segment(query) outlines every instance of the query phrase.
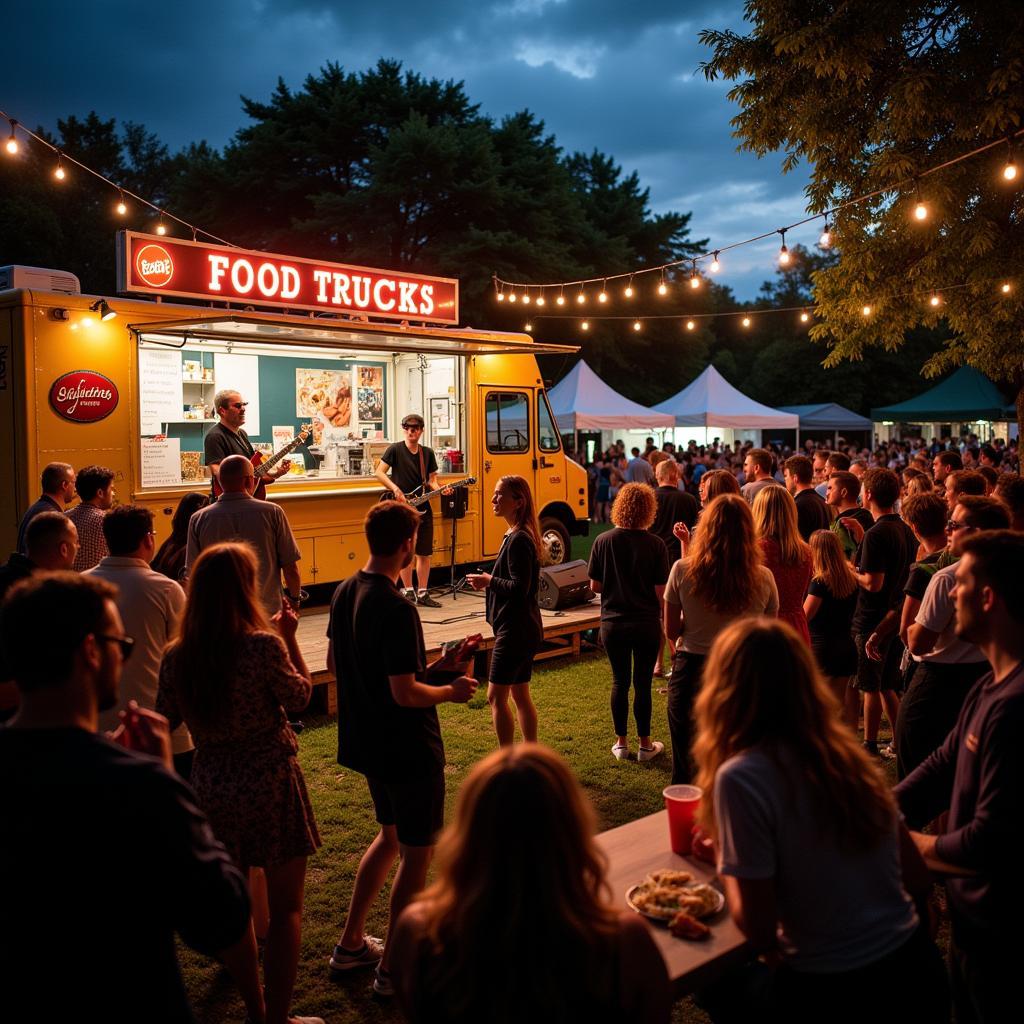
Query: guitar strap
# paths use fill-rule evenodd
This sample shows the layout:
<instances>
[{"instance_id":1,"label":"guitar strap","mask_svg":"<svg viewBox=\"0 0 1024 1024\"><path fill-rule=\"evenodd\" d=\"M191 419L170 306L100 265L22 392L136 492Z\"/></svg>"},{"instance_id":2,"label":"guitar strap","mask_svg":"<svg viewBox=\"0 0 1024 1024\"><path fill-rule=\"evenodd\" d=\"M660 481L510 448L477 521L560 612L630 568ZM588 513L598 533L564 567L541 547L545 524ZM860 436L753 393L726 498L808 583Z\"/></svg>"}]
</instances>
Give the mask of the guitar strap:
<instances>
[{"instance_id":1,"label":"guitar strap","mask_svg":"<svg viewBox=\"0 0 1024 1024\"><path fill-rule=\"evenodd\" d=\"M423 447L421 444L418 448L419 463L421 478L421 485L422 493L427 493L427 482L425 466L425 458L423 452Z\"/></svg>"}]
</instances>

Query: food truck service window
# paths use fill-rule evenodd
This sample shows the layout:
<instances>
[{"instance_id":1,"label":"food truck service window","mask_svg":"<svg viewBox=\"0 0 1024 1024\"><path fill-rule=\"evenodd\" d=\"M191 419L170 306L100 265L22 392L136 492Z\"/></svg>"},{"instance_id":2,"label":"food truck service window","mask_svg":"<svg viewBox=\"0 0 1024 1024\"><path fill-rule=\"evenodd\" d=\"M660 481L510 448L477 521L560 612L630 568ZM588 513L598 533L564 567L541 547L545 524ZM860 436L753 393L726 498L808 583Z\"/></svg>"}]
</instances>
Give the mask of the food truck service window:
<instances>
[{"instance_id":1,"label":"food truck service window","mask_svg":"<svg viewBox=\"0 0 1024 1024\"><path fill-rule=\"evenodd\" d=\"M434 448L442 472L463 470L463 357L369 350L263 345L189 337L179 346L147 339L143 331L139 351L139 416L143 488L209 485L209 473L204 464L204 437L218 421L214 395L225 390L237 391L247 403L243 427L255 449L268 459L290 446L291 474L280 482L287 486L316 486L316 481L372 477L374 465L389 443L401 437L400 420L411 411L423 415L426 425L424 443ZM308 437L292 444L305 427Z\"/></svg>"}]
</instances>

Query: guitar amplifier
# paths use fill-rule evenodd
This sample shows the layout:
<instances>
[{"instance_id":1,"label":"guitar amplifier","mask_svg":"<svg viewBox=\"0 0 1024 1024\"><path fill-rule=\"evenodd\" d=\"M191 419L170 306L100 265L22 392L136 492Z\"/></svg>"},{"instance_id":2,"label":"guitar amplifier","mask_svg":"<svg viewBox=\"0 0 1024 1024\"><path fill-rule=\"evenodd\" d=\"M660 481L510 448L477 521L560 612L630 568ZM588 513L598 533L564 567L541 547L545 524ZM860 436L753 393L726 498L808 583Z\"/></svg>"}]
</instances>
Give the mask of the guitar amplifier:
<instances>
[{"instance_id":1,"label":"guitar amplifier","mask_svg":"<svg viewBox=\"0 0 1024 1024\"><path fill-rule=\"evenodd\" d=\"M538 595L538 602L541 608L547 610L559 610L587 603L595 596L589 587L588 562L581 560L576 560L556 566L542 567L540 571Z\"/></svg>"}]
</instances>

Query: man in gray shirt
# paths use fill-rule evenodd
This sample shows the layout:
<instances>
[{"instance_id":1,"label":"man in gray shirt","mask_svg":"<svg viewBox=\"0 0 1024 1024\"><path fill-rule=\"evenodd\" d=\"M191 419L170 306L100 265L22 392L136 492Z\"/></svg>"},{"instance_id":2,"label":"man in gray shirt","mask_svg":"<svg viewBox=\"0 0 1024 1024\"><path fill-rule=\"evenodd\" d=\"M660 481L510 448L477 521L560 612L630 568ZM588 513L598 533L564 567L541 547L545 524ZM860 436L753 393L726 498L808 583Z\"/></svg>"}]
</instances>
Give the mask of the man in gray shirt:
<instances>
[{"instance_id":1,"label":"man in gray shirt","mask_svg":"<svg viewBox=\"0 0 1024 1024\"><path fill-rule=\"evenodd\" d=\"M624 473L626 482L633 482L646 483L655 487L655 473L649 462L640 455L639 448L635 447L631 450L632 458L628 463Z\"/></svg>"},{"instance_id":2,"label":"man in gray shirt","mask_svg":"<svg viewBox=\"0 0 1024 1024\"><path fill-rule=\"evenodd\" d=\"M766 487L779 485L772 474L774 460L772 454L768 450L755 448L749 451L746 455L743 468L745 476L745 482L741 489L741 493L748 503L753 503L754 498L758 492Z\"/></svg>"},{"instance_id":3,"label":"man in gray shirt","mask_svg":"<svg viewBox=\"0 0 1024 1024\"><path fill-rule=\"evenodd\" d=\"M242 455L227 456L220 464L219 479L224 492L216 502L196 512L189 521L186 561L186 572L190 569L203 549L224 541L243 541L253 546L259 561L259 581L261 601L269 617L281 610L281 577L283 573L287 594L297 603L300 590L300 578L297 566L301 554L284 513L278 505L251 497L256 484L252 463Z\"/></svg>"}]
</instances>

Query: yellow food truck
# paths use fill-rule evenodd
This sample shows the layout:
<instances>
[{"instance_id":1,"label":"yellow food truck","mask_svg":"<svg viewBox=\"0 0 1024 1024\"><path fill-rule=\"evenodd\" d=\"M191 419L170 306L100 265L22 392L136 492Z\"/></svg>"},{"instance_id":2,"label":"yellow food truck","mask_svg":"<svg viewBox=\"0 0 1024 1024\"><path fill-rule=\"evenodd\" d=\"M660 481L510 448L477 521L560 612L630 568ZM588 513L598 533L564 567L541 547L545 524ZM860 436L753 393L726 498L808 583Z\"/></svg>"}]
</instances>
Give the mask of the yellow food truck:
<instances>
[{"instance_id":1,"label":"yellow food truck","mask_svg":"<svg viewBox=\"0 0 1024 1024\"><path fill-rule=\"evenodd\" d=\"M0 464L6 484L0 498L3 548L13 551L19 519L39 492L40 471L50 461L105 465L114 471L118 501L148 506L155 514L159 541L168 535L176 503L191 490L211 490L203 453L205 435L216 422L213 399L218 390L237 390L248 403L245 428L258 452L270 459L307 428L308 435L290 451L291 470L267 488L268 498L284 508L302 551L301 572L304 585L336 582L358 569L368 555L360 522L383 491L372 470L407 413L420 413L426 425L423 443L435 449L442 483L464 481L465 506L435 498L434 566L449 565L454 544L455 564L475 563L496 555L507 525L491 513L490 498L498 477L514 472L531 481L551 562L567 561L571 535L585 535L589 526L585 470L565 456L534 355L575 349L535 343L530 336L458 328L458 282L125 232L120 233L118 297L82 296L72 274L23 268L0 270Z\"/></svg>"}]
</instances>

